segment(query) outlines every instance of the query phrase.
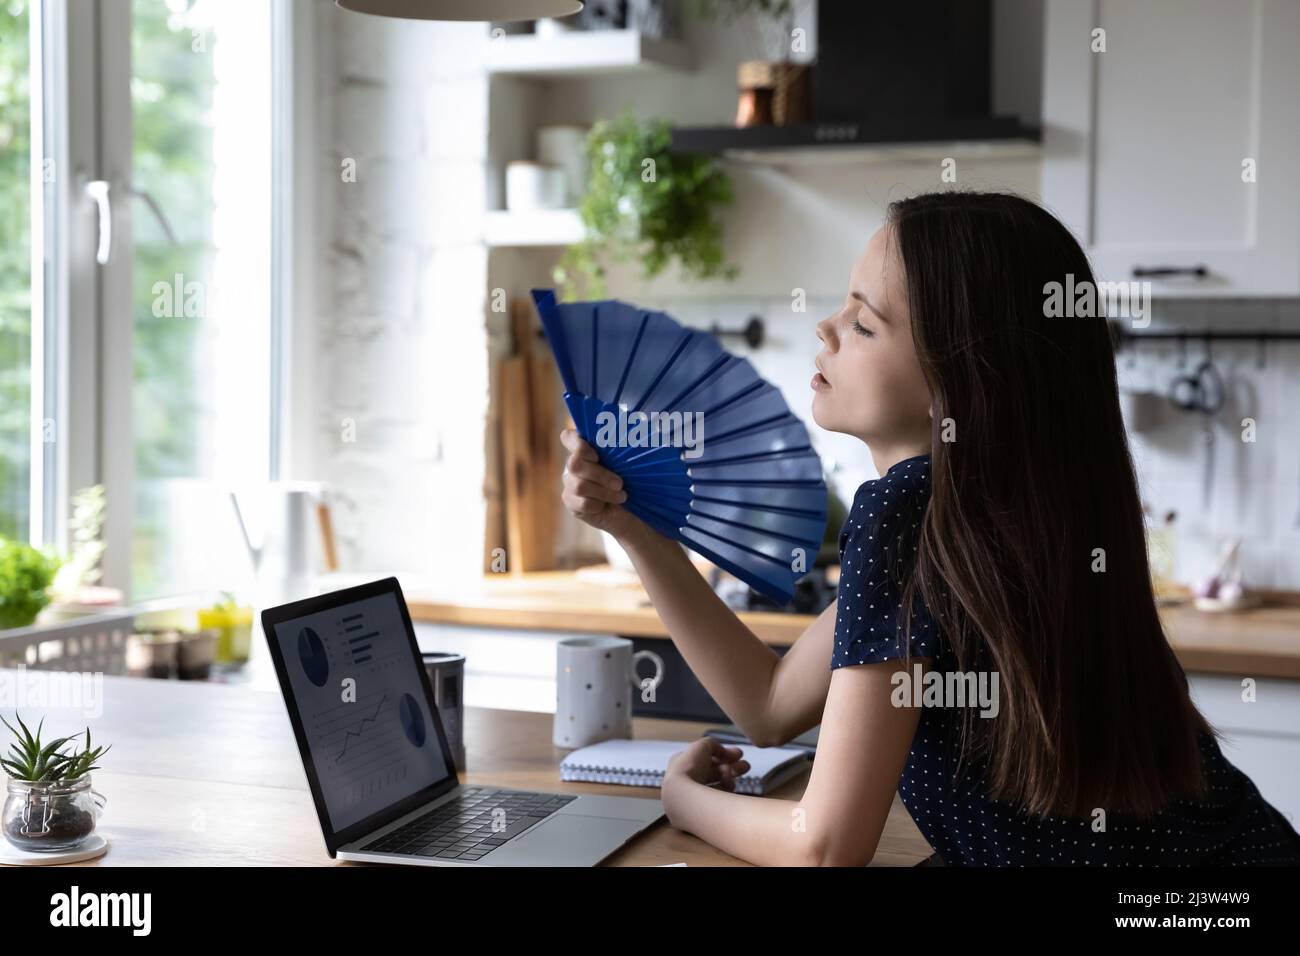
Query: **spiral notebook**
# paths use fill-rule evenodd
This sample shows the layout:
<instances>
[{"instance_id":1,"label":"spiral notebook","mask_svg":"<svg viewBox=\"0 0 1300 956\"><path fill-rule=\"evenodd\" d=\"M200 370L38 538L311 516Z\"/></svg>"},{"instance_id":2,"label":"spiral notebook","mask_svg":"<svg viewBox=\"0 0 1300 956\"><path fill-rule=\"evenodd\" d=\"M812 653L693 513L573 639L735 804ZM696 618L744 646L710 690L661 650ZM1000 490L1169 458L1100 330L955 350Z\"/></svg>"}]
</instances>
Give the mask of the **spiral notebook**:
<instances>
[{"instance_id":1,"label":"spiral notebook","mask_svg":"<svg viewBox=\"0 0 1300 956\"><path fill-rule=\"evenodd\" d=\"M646 739L612 739L575 750L563 759L560 766L560 780L579 781L650 787L660 787L668 764L673 756L688 746L690 742ZM741 746L742 758L750 763L750 770L736 781L736 792L751 795L762 795L770 792L805 769L811 761L811 753L799 748Z\"/></svg>"}]
</instances>

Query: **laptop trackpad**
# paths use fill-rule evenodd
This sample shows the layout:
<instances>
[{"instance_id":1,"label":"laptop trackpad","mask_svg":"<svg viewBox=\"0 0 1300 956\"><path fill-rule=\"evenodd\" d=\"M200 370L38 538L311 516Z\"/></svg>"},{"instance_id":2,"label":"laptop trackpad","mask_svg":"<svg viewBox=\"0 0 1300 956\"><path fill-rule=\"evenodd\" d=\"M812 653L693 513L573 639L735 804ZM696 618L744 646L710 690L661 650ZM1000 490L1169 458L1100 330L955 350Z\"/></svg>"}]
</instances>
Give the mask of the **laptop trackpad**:
<instances>
[{"instance_id":1,"label":"laptop trackpad","mask_svg":"<svg viewBox=\"0 0 1300 956\"><path fill-rule=\"evenodd\" d=\"M645 826L635 821L554 813L550 818L484 858L482 863L500 866L593 866Z\"/></svg>"}]
</instances>

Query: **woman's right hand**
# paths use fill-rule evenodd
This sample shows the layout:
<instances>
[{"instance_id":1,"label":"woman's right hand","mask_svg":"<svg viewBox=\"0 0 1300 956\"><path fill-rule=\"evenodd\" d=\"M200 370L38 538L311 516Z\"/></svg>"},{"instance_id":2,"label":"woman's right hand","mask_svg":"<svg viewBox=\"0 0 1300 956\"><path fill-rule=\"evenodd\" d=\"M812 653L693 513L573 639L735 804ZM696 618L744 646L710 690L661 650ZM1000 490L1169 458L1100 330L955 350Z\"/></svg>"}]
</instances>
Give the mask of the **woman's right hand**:
<instances>
[{"instance_id":1,"label":"woman's right hand","mask_svg":"<svg viewBox=\"0 0 1300 956\"><path fill-rule=\"evenodd\" d=\"M561 433L561 442L571 453L565 465L562 498L565 507L574 515L589 525L619 538L636 518L620 505L628 498L620 476L600 464L596 450L582 439L575 428L565 428Z\"/></svg>"}]
</instances>

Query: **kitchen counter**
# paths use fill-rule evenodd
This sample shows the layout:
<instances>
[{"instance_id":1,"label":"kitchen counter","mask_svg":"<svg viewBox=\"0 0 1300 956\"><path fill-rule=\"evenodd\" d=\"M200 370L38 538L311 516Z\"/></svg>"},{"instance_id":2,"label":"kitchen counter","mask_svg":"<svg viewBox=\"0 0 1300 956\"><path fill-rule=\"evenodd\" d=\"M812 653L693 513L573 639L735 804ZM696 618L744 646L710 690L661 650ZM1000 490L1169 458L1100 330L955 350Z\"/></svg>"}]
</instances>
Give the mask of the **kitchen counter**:
<instances>
[{"instance_id":1,"label":"kitchen counter","mask_svg":"<svg viewBox=\"0 0 1300 956\"><path fill-rule=\"evenodd\" d=\"M435 593L421 587L403 588L413 621L491 627L616 634L628 637L669 638L668 633L635 574L603 565L571 570L485 575L477 585L457 588L454 594ZM792 645L813 620L813 616L778 612L745 611L738 615L766 644Z\"/></svg>"},{"instance_id":2,"label":"kitchen counter","mask_svg":"<svg viewBox=\"0 0 1300 956\"><path fill-rule=\"evenodd\" d=\"M1237 613L1207 613L1198 611L1188 604L1160 608L1162 622L1171 645L1186 671L1258 677L1286 678L1300 680L1300 603L1293 594L1280 592L1271 596L1271 602L1257 608Z\"/></svg>"},{"instance_id":3,"label":"kitchen counter","mask_svg":"<svg viewBox=\"0 0 1300 956\"><path fill-rule=\"evenodd\" d=\"M487 575L471 587L458 587L455 593L440 593L422 585L405 589L413 621L501 628L602 633L668 639L667 632L634 573L600 565L576 570ZM1271 592L1264 606L1240 613L1210 614L1197 611L1188 604L1162 607L1160 613L1168 638L1186 671L1300 680L1300 596L1290 592ZM791 646L815 619L810 615L745 610L738 615L764 643Z\"/></svg>"}]
</instances>

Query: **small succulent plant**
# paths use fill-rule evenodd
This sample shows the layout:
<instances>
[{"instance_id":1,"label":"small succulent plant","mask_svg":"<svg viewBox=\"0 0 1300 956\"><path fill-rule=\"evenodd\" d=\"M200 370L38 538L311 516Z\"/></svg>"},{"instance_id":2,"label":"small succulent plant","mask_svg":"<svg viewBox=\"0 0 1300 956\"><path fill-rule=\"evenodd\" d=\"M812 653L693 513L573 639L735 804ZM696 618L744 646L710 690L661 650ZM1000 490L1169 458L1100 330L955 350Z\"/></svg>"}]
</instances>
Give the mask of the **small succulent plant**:
<instances>
[{"instance_id":1,"label":"small succulent plant","mask_svg":"<svg viewBox=\"0 0 1300 956\"><path fill-rule=\"evenodd\" d=\"M8 756L0 757L0 762L9 776L19 780L50 783L73 781L98 768L95 762L109 747L92 747L90 729L86 728L83 747L78 750L75 744L70 752L63 749L70 741L77 740L77 735L58 738L41 745L42 719L34 736L19 716L14 714L21 730L17 730L2 717L0 719L16 738L16 742L11 744Z\"/></svg>"}]
</instances>

